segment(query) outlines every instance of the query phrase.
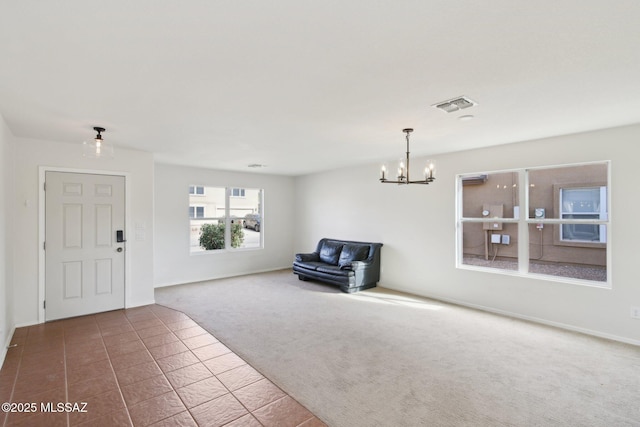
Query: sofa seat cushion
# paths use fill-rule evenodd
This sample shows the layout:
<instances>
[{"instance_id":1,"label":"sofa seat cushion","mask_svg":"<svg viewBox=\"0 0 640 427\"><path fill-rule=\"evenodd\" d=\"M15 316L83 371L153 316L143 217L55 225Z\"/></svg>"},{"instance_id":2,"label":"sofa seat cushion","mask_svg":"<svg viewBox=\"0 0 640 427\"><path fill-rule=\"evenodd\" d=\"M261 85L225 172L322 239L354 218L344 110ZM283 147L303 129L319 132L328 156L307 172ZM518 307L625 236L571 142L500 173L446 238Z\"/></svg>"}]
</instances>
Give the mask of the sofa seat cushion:
<instances>
[{"instance_id":1,"label":"sofa seat cushion","mask_svg":"<svg viewBox=\"0 0 640 427\"><path fill-rule=\"evenodd\" d=\"M342 268L350 266L352 261L360 261L365 260L368 256L370 247L367 245L345 244L342 249L338 262L338 266Z\"/></svg>"},{"instance_id":2,"label":"sofa seat cushion","mask_svg":"<svg viewBox=\"0 0 640 427\"><path fill-rule=\"evenodd\" d=\"M319 254L320 261L332 265L338 265L338 262L341 252L344 243L340 242L329 241L325 241L323 244Z\"/></svg>"},{"instance_id":3,"label":"sofa seat cushion","mask_svg":"<svg viewBox=\"0 0 640 427\"><path fill-rule=\"evenodd\" d=\"M318 267L327 265L326 263L318 261L307 261L309 262L294 261L293 265L299 267L311 270L317 270Z\"/></svg>"},{"instance_id":4,"label":"sofa seat cushion","mask_svg":"<svg viewBox=\"0 0 640 427\"><path fill-rule=\"evenodd\" d=\"M320 272L334 275L339 276L348 276L354 272L351 272L353 271L340 269L340 266L326 265L327 264L320 266L317 267L317 271Z\"/></svg>"}]
</instances>

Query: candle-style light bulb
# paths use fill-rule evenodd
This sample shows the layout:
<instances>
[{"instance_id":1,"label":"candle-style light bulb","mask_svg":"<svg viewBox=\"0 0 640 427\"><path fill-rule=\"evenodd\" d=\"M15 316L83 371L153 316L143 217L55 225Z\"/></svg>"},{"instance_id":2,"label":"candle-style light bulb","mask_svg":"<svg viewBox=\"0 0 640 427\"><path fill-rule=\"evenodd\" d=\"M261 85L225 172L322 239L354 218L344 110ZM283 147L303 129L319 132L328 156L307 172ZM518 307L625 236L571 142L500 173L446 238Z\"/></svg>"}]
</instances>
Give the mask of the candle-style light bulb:
<instances>
[{"instance_id":1,"label":"candle-style light bulb","mask_svg":"<svg viewBox=\"0 0 640 427\"><path fill-rule=\"evenodd\" d=\"M428 160L427 162L427 166L425 168L425 179L428 180L432 181L434 178L434 173L435 165L433 161L432 160Z\"/></svg>"}]
</instances>

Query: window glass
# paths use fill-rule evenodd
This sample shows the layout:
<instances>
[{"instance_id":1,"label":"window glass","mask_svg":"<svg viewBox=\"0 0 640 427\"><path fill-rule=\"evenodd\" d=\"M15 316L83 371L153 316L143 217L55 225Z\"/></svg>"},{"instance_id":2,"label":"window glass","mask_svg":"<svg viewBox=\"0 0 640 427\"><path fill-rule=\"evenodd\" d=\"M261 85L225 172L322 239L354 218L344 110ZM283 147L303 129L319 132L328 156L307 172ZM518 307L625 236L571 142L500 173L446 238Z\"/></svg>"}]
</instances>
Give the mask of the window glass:
<instances>
[{"instance_id":1,"label":"window glass","mask_svg":"<svg viewBox=\"0 0 640 427\"><path fill-rule=\"evenodd\" d=\"M189 186L190 246L191 253L198 252L247 248L263 248L262 227L263 222L262 211L262 197L263 191L259 189Z\"/></svg>"},{"instance_id":2,"label":"window glass","mask_svg":"<svg viewBox=\"0 0 640 427\"><path fill-rule=\"evenodd\" d=\"M230 211L232 226L243 230L244 238L239 247L246 248L256 248L261 247L262 234L262 190L258 189L231 189L234 190L241 190L242 196L234 197L230 199Z\"/></svg>"},{"instance_id":3,"label":"window glass","mask_svg":"<svg viewBox=\"0 0 640 427\"><path fill-rule=\"evenodd\" d=\"M190 188L190 193L194 189L194 194L190 194L190 202L196 201L200 206L190 206L190 247L192 252L197 252L207 250L216 250L225 249L226 245L225 240L226 236L225 229L226 201L226 192L225 188L211 187L207 187L206 193L203 186L194 186Z\"/></svg>"},{"instance_id":4,"label":"window glass","mask_svg":"<svg viewBox=\"0 0 640 427\"><path fill-rule=\"evenodd\" d=\"M604 285L608 284L607 229L609 224L608 175L609 162L595 163L460 175L458 188L459 193L458 229L462 235L458 237L458 265L469 267L488 267L498 271L515 269L518 273L551 276ZM526 252L518 253L518 240L523 241L519 248L529 248ZM518 236L518 230L528 229L526 235ZM518 213L528 205L528 212L522 216ZM519 183L527 183L520 189Z\"/></svg>"},{"instance_id":5,"label":"window glass","mask_svg":"<svg viewBox=\"0 0 640 427\"><path fill-rule=\"evenodd\" d=\"M462 264L466 265L517 271L518 265L517 224L505 224L502 230L496 231L484 229L482 223L462 223L463 236L462 243Z\"/></svg>"},{"instance_id":6,"label":"window glass","mask_svg":"<svg viewBox=\"0 0 640 427\"><path fill-rule=\"evenodd\" d=\"M517 214L519 204L518 175L516 172L497 172L463 176L461 179L463 188L463 217L468 218L486 218L491 217L510 218L514 218L514 210Z\"/></svg>"},{"instance_id":7,"label":"window glass","mask_svg":"<svg viewBox=\"0 0 640 427\"><path fill-rule=\"evenodd\" d=\"M544 209L544 218L562 218L562 214L585 213L590 209L594 209L597 205L599 213L601 207L606 210L607 203L606 198L601 201L598 194L599 188L607 186L607 163L592 164L535 169L528 171L529 218L535 218L535 209ZM565 197L562 196L561 192L565 192Z\"/></svg>"},{"instance_id":8,"label":"window glass","mask_svg":"<svg viewBox=\"0 0 640 427\"><path fill-rule=\"evenodd\" d=\"M545 225L543 229L537 224L529 224L530 245L529 256L529 273L538 274L596 282L607 282L607 249L606 244L599 248L577 247L573 245L559 245L547 237L558 229L557 225ZM568 225L564 224L559 227L576 227L576 225ZM606 231L606 225L601 226Z\"/></svg>"}]
</instances>

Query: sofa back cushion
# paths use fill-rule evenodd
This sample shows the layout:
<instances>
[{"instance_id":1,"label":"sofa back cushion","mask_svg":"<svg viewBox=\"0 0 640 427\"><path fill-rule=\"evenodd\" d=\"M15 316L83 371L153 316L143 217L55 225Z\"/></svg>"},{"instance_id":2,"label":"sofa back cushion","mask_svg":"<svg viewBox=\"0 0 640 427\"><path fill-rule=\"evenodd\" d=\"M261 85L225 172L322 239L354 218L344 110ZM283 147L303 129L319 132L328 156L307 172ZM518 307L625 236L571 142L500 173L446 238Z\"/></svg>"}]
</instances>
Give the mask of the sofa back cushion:
<instances>
[{"instance_id":1,"label":"sofa back cushion","mask_svg":"<svg viewBox=\"0 0 640 427\"><path fill-rule=\"evenodd\" d=\"M350 265L352 261L359 261L364 260L368 257L370 248L368 245L349 244L345 244L343 247L338 260L338 265L342 267Z\"/></svg>"},{"instance_id":2,"label":"sofa back cushion","mask_svg":"<svg viewBox=\"0 0 640 427\"><path fill-rule=\"evenodd\" d=\"M321 261L332 265L338 265L338 262L341 252L344 243L340 242L330 241L325 241L322 246L319 255Z\"/></svg>"}]
</instances>

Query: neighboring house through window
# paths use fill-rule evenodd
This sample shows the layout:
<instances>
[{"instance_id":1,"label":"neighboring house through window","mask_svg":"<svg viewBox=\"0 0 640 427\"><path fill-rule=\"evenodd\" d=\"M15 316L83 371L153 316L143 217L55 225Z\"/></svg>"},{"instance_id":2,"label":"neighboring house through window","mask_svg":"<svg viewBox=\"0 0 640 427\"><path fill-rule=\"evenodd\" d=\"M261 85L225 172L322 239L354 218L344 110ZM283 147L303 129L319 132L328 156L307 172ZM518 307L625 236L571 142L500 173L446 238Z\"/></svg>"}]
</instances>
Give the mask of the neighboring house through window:
<instances>
[{"instance_id":1,"label":"neighboring house through window","mask_svg":"<svg viewBox=\"0 0 640 427\"><path fill-rule=\"evenodd\" d=\"M560 188L558 197L561 216L564 219L607 219L607 190L606 186L597 186L595 187L586 187ZM606 226L597 224L563 224L560 228L560 241L567 241L594 242L606 243Z\"/></svg>"},{"instance_id":2,"label":"neighboring house through window","mask_svg":"<svg viewBox=\"0 0 640 427\"><path fill-rule=\"evenodd\" d=\"M608 248L607 229L610 225L609 161L580 164L497 171L487 171L459 175L457 201L457 267L510 274L544 276L548 279L610 288L610 254Z\"/></svg>"}]
</instances>

